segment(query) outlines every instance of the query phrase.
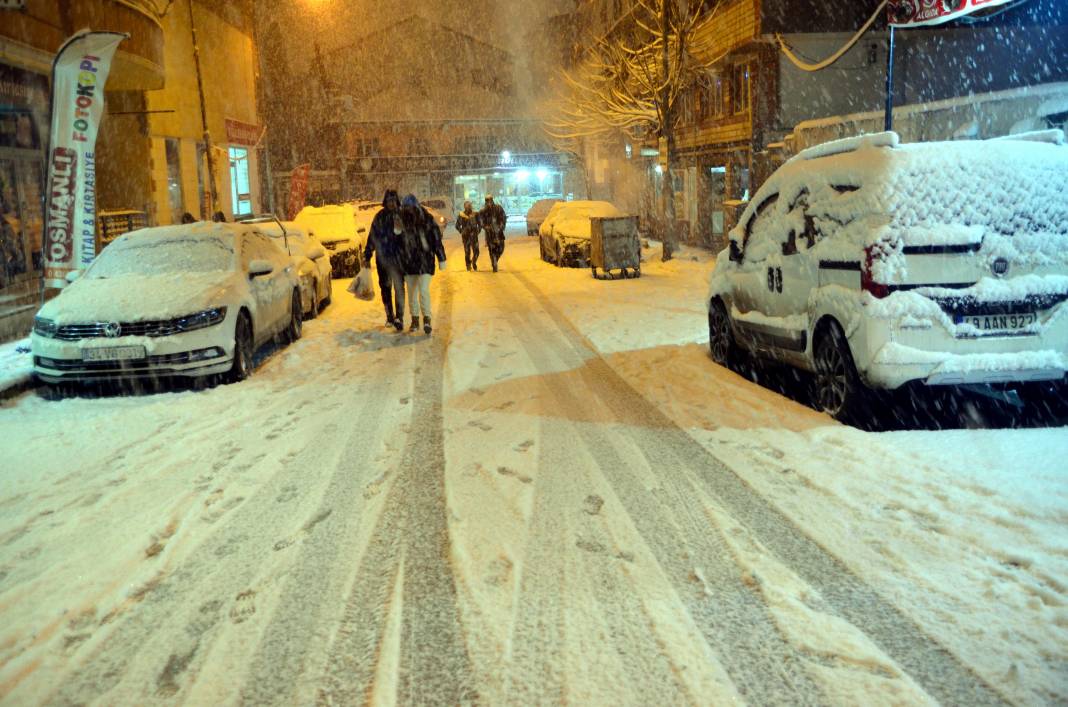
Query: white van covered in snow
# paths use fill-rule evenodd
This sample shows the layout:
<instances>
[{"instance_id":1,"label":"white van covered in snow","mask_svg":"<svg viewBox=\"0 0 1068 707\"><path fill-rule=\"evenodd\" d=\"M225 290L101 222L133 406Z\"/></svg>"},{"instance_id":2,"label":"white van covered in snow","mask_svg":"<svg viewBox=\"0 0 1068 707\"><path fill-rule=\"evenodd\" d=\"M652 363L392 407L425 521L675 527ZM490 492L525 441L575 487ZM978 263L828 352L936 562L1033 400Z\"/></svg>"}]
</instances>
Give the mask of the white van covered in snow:
<instances>
[{"instance_id":1,"label":"white van covered in snow","mask_svg":"<svg viewBox=\"0 0 1068 707\"><path fill-rule=\"evenodd\" d=\"M1062 130L988 141L900 144L897 134L885 133L837 141L805 150L787 162L762 186L730 234L730 247L720 254L707 299L712 358L725 365L740 351L777 359L816 373L816 393L820 407L839 418L854 415L867 387L893 389L913 380L932 385L1021 383L1064 380L1068 365L1068 154Z\"/></svg>"}]
</instances>

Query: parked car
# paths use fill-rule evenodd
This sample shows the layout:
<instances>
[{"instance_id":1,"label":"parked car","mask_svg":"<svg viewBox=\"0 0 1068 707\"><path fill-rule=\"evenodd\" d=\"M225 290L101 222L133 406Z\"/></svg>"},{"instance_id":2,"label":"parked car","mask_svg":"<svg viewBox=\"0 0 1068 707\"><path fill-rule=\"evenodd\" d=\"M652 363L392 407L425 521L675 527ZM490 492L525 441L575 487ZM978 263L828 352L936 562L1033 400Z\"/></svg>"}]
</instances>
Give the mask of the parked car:
<instances>
[{"instance_id":1,"label":"parked car","mask_svg":"<svg viewBox=\"0 0 1068 707\"><path fill-rule=\"evenodd\" d=\"M626 215L610 203L603 201L573 201L558 203L552 206L539 228L541 256L543 260L554 263L558 266L587 267L590 255L591 217L618 217Z\"/></svg>"},{"instance_id":2,"label":"parked car","mask_svg":"<svg viewBox=\"0 0 1068 707\"><path fill-rule=\"evenodd\" d=\"M911 382L929 386L1001 386L1051 380L1063 388L1068 362L1068 153L1061 130L1029 138L902 144L894 132L837 141L802 151L773 174L757 193L730 234L729 248L719 255L707 300L711 354L723 366L741 353L776 359L814 374L818 407L843 420L857 419L870 389L894 389Z\"/></svg>"},{"instance_id":3,"label":"parked car","mask_svg":"<svg viewBox=\"0 0 1068 707\"><path fill-rule=\"evenodd\" d=\"M527 231L529 236L539 235L539 230L542 223L545 219L553 206L558 203L564 203L559 199L541 199L533 203L526 215Z\"/></svg>"},{"instance_id":4,"label":"parked car","mask_svg":"<svg viewBox=\"0 0 1068 707\"><path fill-rule=\"evenodd\" d=\"M446 227L455 221L455 214L452 201L449 197L443 196L431 196L420 202L422 206L428 209L434 216L443 233L445 232Z\"/></svg>"},{"instance_id":5,"label":"parked car","mask_svg":"<svg viewBox=\"0 0 1068 707\"><path fill-rule=\"evenodd\" d=\"M275 336L294 341L302 335L302 316L299 283L291 259L252 225L200 222L193 224L144 229L121 235L97 256L91 267L56 297L43 305L36 315L31 340L34 374L47 383L145 377L196 377L223 373L233 382L251 375L254 350Z\"/></svg>"},{"instance_id":6,"label":"parked car","mask_svg":"<svg viewBox=\"0 0 1068 707\"><path fill-rule=\"evenodd\" d=\"M333 276L338 277L353 277L360 270L360 259L359 255L366 237L361 240L357 231L357 209L353 203L317 207L309 206L302 209L293 220L308 233L315 235L329 253Z\"/></svg>"},{"instance_id":7,"label":"parked car","mask_svg":"<svg viewBox=\"0 0 1068 707\"><path fill-rule=\"evenodd\" d=\"M315 236L307 234L293 221L281 222L273 214L240 219L242 223L256 224L259 230L272 239L275 244L286 252L296 265L301 288L303 313L307 319L315 319L323 307L330 305L332 288L332 267L325 249Z\"/></svg>"}]
</instances>

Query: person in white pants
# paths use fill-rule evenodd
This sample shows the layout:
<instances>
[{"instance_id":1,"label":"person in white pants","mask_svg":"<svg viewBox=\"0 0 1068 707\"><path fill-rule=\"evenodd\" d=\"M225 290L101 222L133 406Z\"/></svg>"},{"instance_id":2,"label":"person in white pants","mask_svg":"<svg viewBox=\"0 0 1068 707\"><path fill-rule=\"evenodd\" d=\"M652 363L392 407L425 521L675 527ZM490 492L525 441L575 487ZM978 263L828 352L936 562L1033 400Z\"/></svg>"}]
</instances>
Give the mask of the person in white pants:
<instances>
[{"instance_id":1,"label":"person in white pants","mask_svg":"<svg viewBox=\"0 0 1068 707\"><path fill-rule=\"evenodd\" d=\"M431 315L430 283L437 264L443 270L446 266L446 255L443 248L441 232L432 215L422 207L414 195L410 194L403 199L401 214L403 233L400 258L405 278L411 317L410 331L417 331L421 315L424 332L429 335L432 330Z\"/></svg>"}]
</instances>

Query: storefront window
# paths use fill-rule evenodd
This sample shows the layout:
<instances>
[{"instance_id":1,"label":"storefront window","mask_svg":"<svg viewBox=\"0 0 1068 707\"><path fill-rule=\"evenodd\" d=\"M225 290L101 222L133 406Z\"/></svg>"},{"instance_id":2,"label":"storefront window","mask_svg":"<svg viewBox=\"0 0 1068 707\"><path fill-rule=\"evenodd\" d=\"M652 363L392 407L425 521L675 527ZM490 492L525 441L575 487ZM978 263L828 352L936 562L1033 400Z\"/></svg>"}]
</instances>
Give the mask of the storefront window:
<instances>
[{"instance_id":1,"label":"storefront window","mask_svg":"<svg viewBox=\"0 0 1068 707\"><path fill-rule=\"evenodd\" d=\"M41 267L42 228L41 205L43 138L47 133L48 95L48 81L45 76L0 63L0 290L5 290L0 305L0 315L4 312L5 302L19 296L12 289L24 290L36 288Z\"/></svg>"},{"instance_id":2,"label":"storefront window","mask_svg":"<svg viewBox=\"0 0 1068 707\"><path fill-rule=\"evenodd\" d=\"M237 216L251 214L252 210L251 191L249 173L249 160L247 148L229 147L231 193L234 215Z\"/></svg>"},{"instance_id":3,"label":"storefront window","mask_svg":"<svg viewBox=\"0 0 1068 707\"><path fill-rule=\"evenodd\" d=\"M165 145L169 204L171 211L172 223L180 223L182 214L185 210L181 178L180 157L180 141L175 138L166 138Z\"/></svg>"}]
</instances>

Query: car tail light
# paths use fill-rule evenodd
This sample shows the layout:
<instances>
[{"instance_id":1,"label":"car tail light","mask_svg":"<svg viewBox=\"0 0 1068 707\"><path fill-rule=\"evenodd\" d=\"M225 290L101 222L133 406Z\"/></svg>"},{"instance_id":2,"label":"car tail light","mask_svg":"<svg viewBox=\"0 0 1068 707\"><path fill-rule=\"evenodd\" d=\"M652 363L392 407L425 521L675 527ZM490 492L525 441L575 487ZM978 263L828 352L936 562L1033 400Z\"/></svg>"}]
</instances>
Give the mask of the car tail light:
<instances>
[{"instance_id":1,"label":"car tail light","mask_svg":"<svg viewBox=\"0 0 1068 707\"><path fill-rule=\"evenodd\" d=\"M862 290L869 293L874 297L879 299L884 298L890 294L889 286L875 281L872 272L872 266L875 261L881 260L882 256L882 249L875 245L869 245L864 250L865 257L863 266L861 272L861 284Z\"/></svg>"}]
</instances>

